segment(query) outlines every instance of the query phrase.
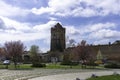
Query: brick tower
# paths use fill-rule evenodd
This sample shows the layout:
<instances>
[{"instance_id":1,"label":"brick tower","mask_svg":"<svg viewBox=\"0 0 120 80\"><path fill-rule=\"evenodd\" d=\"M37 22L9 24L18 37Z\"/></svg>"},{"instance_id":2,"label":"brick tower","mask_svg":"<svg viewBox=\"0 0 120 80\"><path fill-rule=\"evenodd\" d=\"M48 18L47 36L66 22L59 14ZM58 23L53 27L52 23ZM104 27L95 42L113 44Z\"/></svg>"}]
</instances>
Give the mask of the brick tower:
<instances>
[{"instance_id":1,"label":"brick tower","mask_svg":"<svg viewBox=\"0 0 120 80\"><path fill-rule=\"evenodd\" d=\"M60 52L64 51L65 47L66 47L65 38L65 28L61 27L63 26L58 23L53 27L51 29L51 51L60 51Z\"/></svg>"}]
</instances>

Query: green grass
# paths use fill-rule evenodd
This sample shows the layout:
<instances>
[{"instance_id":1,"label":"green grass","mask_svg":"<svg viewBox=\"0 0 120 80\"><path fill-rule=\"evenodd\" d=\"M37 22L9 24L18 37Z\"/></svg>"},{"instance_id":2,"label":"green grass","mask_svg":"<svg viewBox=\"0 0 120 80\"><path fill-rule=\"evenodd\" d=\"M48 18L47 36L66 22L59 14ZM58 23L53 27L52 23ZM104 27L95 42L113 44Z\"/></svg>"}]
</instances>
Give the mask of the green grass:
<instances>
[{"instance_id":1,"label":"green grass","mask_svg":"<svg viewBox=\"0 0 120 80\"><path fill-rule=\"evenodd\" d=\"M21 65L17 65L17 69L19 70L23 70L26 69L24 70L31 69L32 69L31 64L19 64ZM8 64L8 69L13 70L15 69L14 64L10 64L9 66ZM6 69L6 65L0 64L0 69Z\"/></svg>"},{"instance_id":2,"label":"green grass","mask_svg":"<svg viewBox=\"0 0 120 80\"><path fill-rule=\"evenodd\" d=\"M69 66L71 65L60 65L60 63L55 64L49 63L47 65L46 63L46 68L49 69L71 69L69 68L76 69L81 69L82 68L81 65ZM94 68L97 69L95 68L100 69L104 69L104 67L98 66L96 67L86 66L87 69L92 69Z\"/></svg>"},{"instance_id":3,"label":"green grass","mask_svg":"<svg viewBox=\"0 0 120 80\"><path fill-rule=\"evenodd\" d=\"M46 67L42 67L48 69L81 69L82 68L81 65L69 66L71 65L60 65L60 63L55 64L51 63L46 63ZM21 65L17 65L17 69L32 69L31 65L33 64L19 64ZM94 69L92 68L97 69L104 69L104 67L98 66L94 67L88 66L86 66L86 69ZM8 67L8 69L15 69L14 64L10 64ZM6 69L6 65L0 64L0 69Z\"/></svg>"},{"instance_id":4,"label":"green grass","mask_svg":"<svg viewBox=\"0 0 120 80\"><path fill-rule=\"evenodd\" d=\"M86 80L120 80L120 75L111 75L107 76L103 76L95 78L90 78Z\"/></svg>"},{"instance_id":5,"label":"green grass","mask_svg":"<svg viewBox=\"0 0 120 80\"><path fill-rule=\"evenodd\" d=\"M32 69L31 64L19 64L21 65L17 65L17 69L20 70L27 70ZM9 68L10 69L15 69L14 65L10 65Z\"/></svg>"},{"instance_id":6,"label":"green grass","mask_svg":"<svg viewBox=\"0 0 120 80\"><path fill-rule=\"evenodd\" d=\"M0 69L5 69L7 67L4 65L0 64Z\"/></svg>"},{"instance_id":7,"label":"green grass","mask_svg":"<svg viewBox=\"0 0 120 80\"><path fill-rule=\"evenodd\" d=\"M67 65L60 65L60 64L46 64L46 67L47 69L66 69L66 68L71 68L70 66L67 66ZM73 68L73 67L72 68Z\"/></svg>"}]
</instances>

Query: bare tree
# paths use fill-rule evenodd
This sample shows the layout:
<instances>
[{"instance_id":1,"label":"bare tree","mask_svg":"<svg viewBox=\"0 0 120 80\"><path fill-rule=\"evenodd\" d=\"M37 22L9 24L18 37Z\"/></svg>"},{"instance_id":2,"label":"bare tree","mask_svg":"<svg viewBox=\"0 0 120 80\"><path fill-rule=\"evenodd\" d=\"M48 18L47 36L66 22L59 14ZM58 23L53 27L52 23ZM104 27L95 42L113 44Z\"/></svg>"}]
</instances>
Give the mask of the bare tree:
<instances>
[{"instance_id":1,"label":"bare tree","mask_svg":"<svg viewBox=\"0 0 120 80\"><path fill-rule=\"evenodd\" d=\"M84 63L84 66L86 62L90 57L90 48L88 44L87 44L85 40L82 40L81 43L79 43L77 47L74 48L73 52L74 52L76 57L74 58L78 58L76 60L81 62L83 66Z\"/></svg>"},{"instance_id":2,"label":"bare tree","mask_svg":"<svg viewBox=\"0 0 120 80\"><path fill-rule=\"evenodd\" d=\"M68 47L75 47L75 45L76 41L74 39L70 39L69 41L68 39L67 46Z\"/></svg>"},{"instance_id":3,"label":"bare tree","mask_svg":"<svg viewBox=\"0 0 120 80\"><path fill-rule=\"evenodd\" d=\"M15 69L17 68L17 63L22 59L22 55L24 52L25 48L24 44L20 41L9 41L11 42L6 42L4 45L4 49L6 53L6 58L10 58L14 63Z\"/></svg>"},{"instance_id":4,"label":"bare tree","mask_svg":"<svg viewBox=\"0 0 120 80\"><path fill-rule=\"evenodd\" d=\"M4 59L6 55L4 48L0 48L0 60L4 60Z\"/></svg>"}]
</instances>

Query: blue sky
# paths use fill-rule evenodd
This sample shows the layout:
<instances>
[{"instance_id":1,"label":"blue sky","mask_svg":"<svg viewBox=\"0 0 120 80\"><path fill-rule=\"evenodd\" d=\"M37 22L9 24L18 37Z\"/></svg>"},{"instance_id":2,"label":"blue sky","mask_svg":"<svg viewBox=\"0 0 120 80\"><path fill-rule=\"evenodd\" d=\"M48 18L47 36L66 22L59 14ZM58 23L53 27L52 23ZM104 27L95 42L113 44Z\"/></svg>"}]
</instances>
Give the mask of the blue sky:
<instances>
[{"instance_id":1,"label":"blue sky","mask_svg":"<svg viewBox=\"0 0 120 80\"><path fill-rule=\"evenodd\" d=\"M50 28L54 26L58 22L62 24L62 26L66 28L66 37L69 36L69 39L74 39L77 43L81 41L81 40L85 40L90 44L108 44L108 42L113 42L116 40L120 40L120 0L0 0L0 44L2 45L7 41L13 41L20 40L27 46L28 50L32 44L38 45L43 52L48 51L50 48Z\"/></svg>"}]
</instances>

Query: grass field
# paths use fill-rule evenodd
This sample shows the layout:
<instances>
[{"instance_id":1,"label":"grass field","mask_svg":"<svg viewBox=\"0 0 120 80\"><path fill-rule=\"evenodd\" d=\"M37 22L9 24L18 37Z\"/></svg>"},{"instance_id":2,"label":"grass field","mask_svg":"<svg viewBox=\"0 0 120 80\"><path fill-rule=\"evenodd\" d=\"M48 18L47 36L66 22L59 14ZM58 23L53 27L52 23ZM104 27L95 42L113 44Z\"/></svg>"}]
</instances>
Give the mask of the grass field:
<instances>
[{"instance_id":1,"label":"grass field","mask_svg":"<svg viewBox=\"0 0 120 80\"><path fill-rule=\"evenodd\" d=\"M51 69L72 69L70 68L75 69L80 69L83 67L81 65L76 65L72 66L68 65L60 65L60 63L55 64L49 63L47 65L46 63L46 68ZM104 66L87 66L85 67L84 65L83 68L91 69L95 68L93 69L104 69Z\"/></svg>"},{"instance_id":2,"label":"grass field","mask_svg":"<svg viewBox=\"0 0 120 80\"><path fill-rule=\"evenodd\" d=\"M82 67L80 65L74 66L64 65L56 64L48 63L50 64L46 64L46 68L49 69L66 69L71 68L78 69Z\"/></svg>"},{"instance_id":3,"label":"grass field","mask_svg":"<svg viewBox=\"0 0 120 80\"><path fill-rule=\"evenodd\" d=\"M94 78L90 78L86 80L120 80L120 75L111 75L107 76L103 76Z\"/></svg>"},{"instance_id":4,"label":"grass field","mask_svg":"<svg viewBox=\"0 0 120 80\"><path fill-rule=\"evenodd\" d=\"M21 65L17 65L17 69L32 69L31 64L19 64ZM12 64L8 65L8 68L7 67L7 65L0 64L0 69L10 69L15 69L14 64Z\"/></svg>"},{"instance_id":5,"label":"grass field","mask_svg":"<svg viewBox=\"0 0 120 80\"><path fill-rule=\"evenodd\" d=\"M69 66L71 65L60 65L60 63L55 64L51 63L46 63L46 67L42 67L48 69L81 69L82 68L81 65ZM19 64L18 66L17 64L17 69L32 69L31 65L33 64ZM84 67L86 66L82 67L84 68L91 69L95 68L93 69L104 69L104 67L102 66L95 66L97 67L89 66ZM8 65L8 69L15 69L13 62L12 64ZM0 64L0 69L7 69L6 66L7 65Z\"/></svg>"}]
</instances>

